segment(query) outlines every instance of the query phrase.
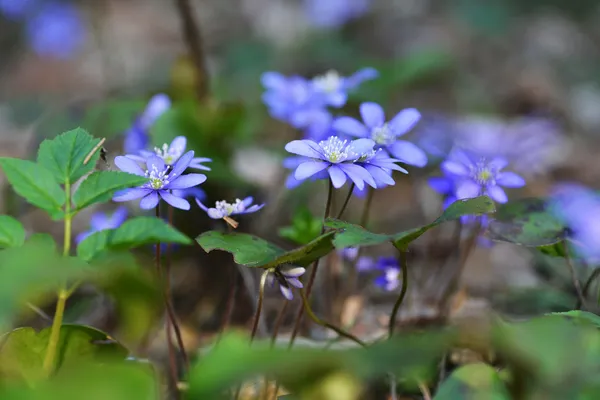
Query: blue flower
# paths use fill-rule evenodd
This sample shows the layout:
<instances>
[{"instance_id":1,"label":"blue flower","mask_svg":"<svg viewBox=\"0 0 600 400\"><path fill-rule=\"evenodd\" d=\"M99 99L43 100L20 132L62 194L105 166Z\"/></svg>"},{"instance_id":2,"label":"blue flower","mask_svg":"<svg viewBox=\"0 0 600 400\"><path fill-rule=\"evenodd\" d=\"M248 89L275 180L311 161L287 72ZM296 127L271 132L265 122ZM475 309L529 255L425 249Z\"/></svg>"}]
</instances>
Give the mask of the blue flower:
<instances>
[{"instance_id":1,"label":"blue flower","mask_svg":"<svg viewBox=\"0 0 600 400\"><path fill-rule=\"evenodd\" d=\"M138 155L132 154L128 154L125 156L138 162L144 162L151 157L158 157L162 159L167 166L173 166L182 156L185 152L187 144L187 139L183 136L179 136L174 138L170 144L163 144L162 148L155 147L154 152L145 150L141 150ZM191 168L210 171L210 168L203 165L201 163L213 161L209 158L198 157L192 159L187 167Z\"/></svg>"},{"instance_id":2,"label":"blue flower","mask_svg":"<svg viewBox=\"0 0 600 400\"><path fill-rule=\"evenodd\" d=\"M146 149L149 143L149 131L154 124L171 106L171 99L165 94L157 94L150 99L144 111L136 119L128 131L126 132L124 142L124 150L126 154L133 154L137 155L141 151Z\"/></svg>"},{"instance_id":3,"label":"blue flower","mask_svg":"<svg viewBox=\"0 0 600 400\"><path fill-rule=\"evenodd\" d=\"M188 167L194 156L194 151L189 151L180 157L176 163L171 167L166 164L163 159L157 156L150 156L146 162L147 169L145 172L137 162L126 156L119 156L115 158L115 165L124 172L146 177L149 179L147 183L137 188L127 189L116 193L113 198L113 201L122 202L141 198L140 205L141 209L151 209L157 206L161 198L173 207L185 210L190 210L190 205L188 201L171 193L172 190L176 190L187 189L198 185L202 183L206 180L206 176L202 174L193 174L181 175Z\"/></svg>"},{"instance_id":4,"label":"blue flower","mask_svg":"<svg viewBox=\"0 0 600 400\"><path fill-rule=\"evenodd\" d=\"M387 291L392 291L398 288L401 282L401 268L398 263L397 259L393 257L379 257L377 261L374 266L375 269L381 271L381 275L374 280L374 284L378 286Z\"/></svg>"},{"instance_id":5,"label":"blue flower","mask_svg":"<svg viewBox=\"0 0 600 400\"><path fill-rule=\"evenodd\" d=\"M247 197L243 200L237 199L233 203L229 203L224 200L222 201L217 201L214 208L208 208L197 198L196 202L200 208L206 212L211 219L223 219L237 229L237 223L229 218L233 215L237 215L253 213L263 208L265 204L256 205L252 205L253 201L253 197Z\"/></svg>"},{"instance_id":6,"label":"blue flower","mask_svg":"<svg viewBox=\"0 0 600 400\"><path fill-rule=\"evenodd\" d=\"M455 182L456 186L455 193L458 199L472 198L482 195L487 195L499 203L505 203L508 199L502 187L517 188L525 185L525 180L520 176L512 172L503 172L502 169L508 165L507 160L501 157L496 157L489 159L482 157L457 149L455 149L448 158L441 165L442 170L450 176L455 177Z\"/></svg>"},{"instance_id":7,"label":"blue flower","mask_svg":"<svg viewBox=\"0 0 600 400\"><path fill-rule=\"evenodd\" d=\"M318 143L311 140L293 140L284 147L288 152L302 156L305 160L299 160L299 164L296 168L294 174L295 179L301 181L318 174L322 178L325 170L328 174L334 187L341 188L349 177L361 190L366 183L375 188L376 184L371 174L362 166L356 162L369 156L374 152L373 148L375 144L371 139L358 139L349 143L345 140L341 140L335 135Z\"/></svg>"},{"instance_id":8,"label":"blue flower","mask_svg":"<svg viewBox=\"0 0 600 400\"><path fill-rule=\"evenodd\" d=\"M435 191L443 196L443 209L445 210L449 205L453 203L457 200L455 192L456 191L455 184L455 179L448 175L440 177L430 177L428 180L430 187Z\"/></svg>"},{"instance_id":9,"label":"blue flower","mask_svg":"<svg viewBox=\"0 0 600 400\"><path fill-rule=\"evenodd\" d=\"M70 57L84 45L86 30L79 11L74 5L68 3L50 2L41 7L32 17L27 19L26 24L26 34L29 44L36 53L43 56L51 56L63 59Z\"/></svg>"},{"instance_id":10,"label":"blue flower","mask_svg":"<svg viewBox=\"0 0 600 400\"><path fill-rule=\"evenodd\" d=\"M99 212L95 213L91 216L90 223L90 230L87 231L80 234L76 237L76 243L80 243L82 241L90 235L96 232L109 229L114 229L118 227L123 224L127 217L127 211L125 207L118 207L112 214L108 214L104 212Z\"/></svg>"},{"instance_id":11,"label":"blue flower","mask_svg":"<svg viewBox=\"0 0 600 400\"><path fill-rule=\"evenodd\" d=\"M348 96L348 92L358 87L363 81L374 79L378 76L378 72L372 68L363 68L351 76L347 77L340 76L338 72L333 70L328 71L326 74L313 78L311 82L312 88L324 105L327 105L338 108L346 104Z\"/></svg>"},{"instance_id":12,"label":"blue flower","mask_svg":"<svg viewBox=\"0 0 600 400\"><path fill-rule=\"evenodd\" d=\"M337 28L349 21L358 18L367 12L372 0L304 0L305 11L310 22L316 27L331 28Z\"/></svg>"},{"instance_id":13,"label":"blue flower","mask_svg":"<svg viewBox=\"0 0 600 400\"><path fill-rule=\"evenodd\" d=\"M384 149L397 159L406 164L422 167L427 164L427 157L425 152L412 143L397 139L412 129L420 119L421 115L416 109L411 108L400 111L391 121L386 122L383 109L376 103L367 102L360 105L360 113L364 123L362 123L351 117L339 117L333 124L333 128L338 132L356 137L372 139L376 144L378 148Z\"/></svg>"},{"instance_id":14,"label":"blue flower","mask_svg":"<svg viewBox=\"0 0 600 400\"><path fill-rule=\"evenodd\" d=\"M23 18L30 14L35 7L39 5L37 0L0 0L0 12L9 19L16 20Z\"/></svg>"},{"instance_id":15,"label":"blue flower","mask_svg":"<svg viewBox=\"0 0 600 400\"><path fill-rule=\"evenodd\" d=\"M374 179L377 188L381 188L394 185L395 183L391 176L392 174L392 170L394 170L407 174L407 170L395 164L401 160L390 158L388 154L380 149L378 150L374 150L366 154L356 161L356 164L365 168ZM360 190L363 189L356 187Z\"/></svg>"},{"instance_id":16,"label":"blue flower","mask_svg":"<svg viewBox=\"0 0 600 400\"><path fill-rule=\"evenodd\" d=\"M292 287L303 288L303 285L298 278L305 273L306 269L301 267L297 267L288 270L284 270L280 268L275 268L270 271L271 272L268 276L268 282L271 288L274 284L276 280L279 285L280 291L287 300L292 300L293 298Z\"/></svg>"}]
</instances>

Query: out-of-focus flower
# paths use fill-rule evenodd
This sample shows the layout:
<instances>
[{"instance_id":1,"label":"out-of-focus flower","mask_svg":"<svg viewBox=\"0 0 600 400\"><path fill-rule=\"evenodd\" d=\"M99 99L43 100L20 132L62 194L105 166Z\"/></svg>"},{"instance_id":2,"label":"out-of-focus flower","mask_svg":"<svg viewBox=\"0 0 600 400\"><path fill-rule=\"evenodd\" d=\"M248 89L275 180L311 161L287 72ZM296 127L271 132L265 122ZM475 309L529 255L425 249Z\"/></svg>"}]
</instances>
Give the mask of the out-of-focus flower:
<instances>
[{"instance_id":1,"label":"out-of-focus flower","mask_svg":"<svg viewBox=\"0 0 600 400\"><path fill-rule=\"evenodd\" d=\"M208 208L197 198L196 202L200 208L206 212L211 219L223 219L234 228L237 228L238 223L230 218L231 216L236 215L247 214L256 212L263 208L265 204L256 204L252 205L253 201L253 197L247 197L243 200L237 199L233 203L229 203L224 200L222 201L217 201L214 208Z\"/></svg>"},{"instance_id":2,"label":"out-of-focus flower","mask_svg":"<svg viewBox=\"0 0 600 400\"><path fill-rule=\"evenodd\" d=\"M87 231L80 234L76 237L76 243L79 243L92 234L103 230L112 229L118 228L126 220L127 216L127 211L125 207L119 207L111 214L103 212L99 212L95 213L91 216L90 223L90 230Z\"/></svg>"},{"instance_id":3,"label":"out-of-focus flower","mask_svg":"<svg viewBox=\"0 0 600 400\"><path fill-rule=\"evenodd\" d=\"M379 104L368 102L360 105L360 113L364 123L362 123L351 117L339 117L333 124L333 128L338 132L352 136L362 138L370 138L375 142L378 148L384 149L397 159L406 164L422 167L427 164L427 157L425 152L412 143L398 138L410 131L420 120L420 113L415 109L411 108L402 110L390 121L386 122L384 111Z\"/></svg>"},{"instance_id":4,"label":"out-of-focus flower","mask_svg":"<svg viewBox=\"0 0 600 400\"><path fill-rule=\"evenodd\" d=\"M185 198L183 199L192 198L196 199L202 202L207 197L206 193L201 187L195 186L197 187L192 187L185 189L178 189L172 190L172 194L178 197Z\"/></svg>"},{"instance_id":5,"label":"out-of-focus flower","mask_svg":"<svg viewBox=\"0 0 600 400\"><path fill-rule=\"evenodd\" d=\"M452 177L446 175L441 177L430 177L428 180L430 187L435 191L443 196L443 209L446 209L448 206L456 201L455 188L455 179L451 178Z\"/></svg>"},{"instance_id":6,"label":"out-of-focus flower","mask_svg":"<svg viewBox=\"0 0 600 400\"><path fill-rule=\"evenodd\" d=\"M301 267L291 268L292 269L285 270L281 268L275 268L270 271L271 272L268 276L268 282L271 287L274 285L275 281L279 284L279 288L283 296L288 300L292 300L293 298L292 287L303 288L303 285L298 278L305 273L306 269Z\"/></svg>"},{"instance_id":7,"label":"out-of-focus flower","mask_svg":"<svg viewBox=\"0 0 600 400\"><path fill-rule=\"evenodd\" d=\"M337 28L349 21L360 17L368 11L371 0L304 0L305 11L308 19L312 25L322 28Z\"/></svg>"},{"instance_id":8,"label":"out-of-focus flower","mask_svg":"<svg viewBox=\"0 0 600 400\"><path fill-rule=\"evenodd\" d=\"M378 286L387 291L392 291L398 288L401 282L401 268L398 263L397 259L393 257L379 257L377 261L374 266L375 269L381 271L381 275L374 279L374 284Z\"/></svg>"},{"instance_id":9,"label":"out-of-focus flower","mask_svg":"<svg viewBox=\"0 0 600 400\"><path fill-rule=\"evenodd\" d=\"M185 152L187 144L187 139L183 136L179 136L174 138L171 144L165 144L160 148L156 147L152 153L152 151L142 150L138 153L141 155L128 154L127 157L138 162L144 162L151 157L158 157L162 159L167 166L173 166L182 156ZM210 171L210 168L201 164L205 162L213 161L209 158L197 157L191 160L187 167L202 170L206 170Z\"/></svg>"},{"instance_id":10,"label":"out-of-focus flower","mask_svg":"<svg viewBox=\"0 0 600 400\"><path fill-rule=\"evenodd\" d=\"M331 70L323 75L313 78L311 82L313 90L316 92L320 100L326 105L338 108L346 104L349 92L356 88L363 82L369 80L374 79L378 76L378 72L372 68L362 68L354 74L348 77L340 76L337 71Z\"/></svg>"},{"instance_id":11,"label":"out-of-focus flower","mask_svg":"<svg viewBox=\"0 0 600 400\"><path fill-rule=\"evenodd\" d=\"M72 4L52 1L39 6L31 17L26 19L26 33L27 39L32 49L38 54L44 56L50 56L62 59L69 58L83 46L86 35L86 29L81 15L78 9Z\"/></svg>"},{"instance_id":12,"label":"out-of-focus flower","mask_svg":"<svg viewBox=\"0 0 600 400\"><path fill-rule=\"evenodd\" d=\"M476 197L482 195L487 195L499 203L505 203L508 199L502 187L517 188L525 185L525 180L520 176L512 172L503 172L502 169L508 165L507 159L500 157L496 157L489 159L458 149L454 149L448 159L441 164L441 168L448 176L455 177L455 181L456 189L455 194L458 199L463 199Z\"/></svg>"},{"instance_id":13,"label":"out-of-focus flower","mask_svg":"<svg viewBox=\"0 0 600 400\"><path fill-rule=\"evenodd\" d=\"M144 110L136 119L132 125L125 134L124 145L124 150L126 154L139 155L140 151L144 150L148 147L149 141L149 131L154 124L171 106L171 99L165 94L157 94L152 97Z\"/></svg>"},{"instance_id":14,"label":"out-of-focus flower","mask_svg":"<svg viewBox=\"0 0 600 400\"><path fill-rule=\"evenodd\" d=\"M374 152L373 148L375 144L371 139L359 139L348 143L335 136L319 143L309 140L295 140L287 144L284 148L289 152L304 157L297 167L294 174L295 179L302 181L326 170L332 183L335 188L341 188L349 177L355 183L358 188L363 188L365 183L376 188L376 182L371 175L364 167L360 166L356 162L369 156Z\"/></svg>"},{"instance_id":15,"label":"out-of-focus flower","mask_svg":"<svg viewBox=\"0 0 600 400\"><path fill-rule=\"evenodd\" d=\"M39 6L39 0L0 0L0 13L9 19L14 20L18 20L26 17L31 14L34 10L36 6Z\"/></svg>"},{"instance_id":16,"label":"out-of-focus flower","mask_svg":"<svg viewBox=\"0 0 600 400\"><path fill-rule=\"evenodd\" d=\"M113 196L113 201L120 202L133 200L141 198L140 205L141 209L151 209L157 206L161 198L173 207L185 210L190 210L190 205L188 201L171 193L172 190L176 190L187 189L198 185L202 183L206 180L206 176L202 174L193 174L181 175L188 167L194 156L194 151L189 151L179 158L177 162L171 167L166 165L162 157L154 156L149 157L146 161L147 170L145 172L137 162L126 156L119 156L115 158L115 165L122 171L140 176L144 176L148 178L148 182L137 188L126 189L118 192Z\"/></svg>"}]
</instances>

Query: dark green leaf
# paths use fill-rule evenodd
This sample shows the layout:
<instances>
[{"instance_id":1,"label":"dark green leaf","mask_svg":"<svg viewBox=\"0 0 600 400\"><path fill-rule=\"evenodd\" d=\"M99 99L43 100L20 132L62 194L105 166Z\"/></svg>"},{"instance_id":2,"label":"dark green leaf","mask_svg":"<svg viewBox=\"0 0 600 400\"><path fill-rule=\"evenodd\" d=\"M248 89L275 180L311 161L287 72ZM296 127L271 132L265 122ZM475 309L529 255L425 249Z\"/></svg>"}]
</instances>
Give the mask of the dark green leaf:
<instances>
[{"instance_id":1,"label":"dark green leaf","mask_svg":"<svg viewBox=\"0 0 600 400\"><path fill-rule=\"evenodd\" d=\"M147 178L123 172L109 171L98 171L89 175L81 184L73 196L73 203L78 210L85 208L95 203L109 201L116 191L141 185L147 181Z\"/></svg>"},{"instance_id":2,"label":"dark green leaf","mask_svg":"<svg viewBox=\"0 0 600 400\"><path fill-rule=\"evenodd\" d=\"M137 247L150 244L163 243L168 243L188 245L192 243L191 239L173 227L163 220L151 217L136 217L127 221L113 232L109 238L110 248L117 249Z\"/></svg>"},{"instance_id":3,"label":"dark green leaf","mask_svg":"<svg viewBox=\"0 0 600 400\"><path fill-rule=\"evenodd\" d=\"M8 179L16 193L23 197L30 203L48 212L53 219L59 219L63 216L62 207L65 203L65 194L50 172L44 167L30 161L12 158L4 158L0 158L0 163Z\"/></svg>"},{"instance_id":4,"label":"dark green leaf","mask_svg":"<svg viewBox=\"0 0 600 400\"><path fill-rule=\"evenodd\" d=\"M391 241L391 235L377 234L367 231L363 227L340 220L328 218L325 222L326 227L337 230L335 237L333 242L336 248L341 249L349 247L375 245Z\"/></svg>"},{"instance_id":5,"label":"dark green leaf","mask_svg":"<svg viewBox=\"0 0 600 400\"><path fill-rule=\"evenodd\" d=\"M23 227L20 222L13 218L9 216L4 215L0 215L0 248L10 247L14 247L19 246L23 244L25 240L25 231Z\"/></svg>"},{"instance_id":6,"label":"dark green leaf","mask_svg":"<svg viewBox=\"0 0 600 400\"><path fill-rule=\"evenodd\" d=\"M252 235L240 233L226 233L214 231L210 231L204 233L195 239L205 251L209 252L216 249L226 251L233 254L234 260L237 264L253 267L270 268L285 264L291 264L305 266L319 258L329 253L333 248L332 239L335 232L329 232L318 237L306 245L287 252L271 243Z\"/></svg>"},{"instance_id":7,"label":"dark green leaf","mask_svg":"<svg viewBox=\"0 0 600 400\"><path fill-rule=\"evenodd\" d=\"M565 312L556 312L548 314L550 316L559 317L563 317L568 320L579 324L590 325L596 328L600 329L600 316L597 315L590 312L578 310L572 310Z\"/></svg>"},{"instance_id":8,"label":"dark green leaf","mask_svg":"<svg viewBox=\"0 0 600 400\"><path fill-rule=\"evenodd\" d=\"M100 141L92 136L80 127L75 129L65 132L53 139L46 139L40 145L37 159L38 163L49 171L59 183L64 183L68 181L72 184L80 178L93 170L99 158L99 151L98 149L85 165L84 162L89 154Z\"/></svg>"},{"instance_id":9,"label":"dark green leaf","mask_svg":"<svg viewBox=\"0 0 600 400\"><path fill-rule=\"evenodd\" d=\"M495 240L513 243L524 246L535 247L551 245L558 243L564 239L566 227L550 212L548 205L545 199L539 198L529 198L510 202L499 206L494 220L490 222L489 229L490 237Z\"/></svg>"},{"instance_id":10,"label":"dark green leaf","mask_svg":"<svg viewBox=\"0 0 600 400\"><path fill-rule=\"evenodd\" d=\"M504 384L493 367L482 363L476 363L463 366L454 371L442 384L435 395L434 400L508 400L511 398Z\"/></svg>"}]
</instances>

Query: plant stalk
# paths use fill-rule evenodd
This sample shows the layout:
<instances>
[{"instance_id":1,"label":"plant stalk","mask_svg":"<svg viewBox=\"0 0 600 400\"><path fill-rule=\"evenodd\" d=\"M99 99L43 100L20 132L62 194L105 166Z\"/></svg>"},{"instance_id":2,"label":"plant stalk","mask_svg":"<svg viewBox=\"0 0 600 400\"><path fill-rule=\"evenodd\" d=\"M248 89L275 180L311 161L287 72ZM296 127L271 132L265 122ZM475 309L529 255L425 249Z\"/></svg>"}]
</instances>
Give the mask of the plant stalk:
<instances>
[{"instance_id":1,"label":"plant stalk","mask_svg":"<svg viewBox=\"0 0 600 400\"><path fill-rule=\"evenodd\" d=\"M578 299L578 306L580 303L580 307L587 308L586 299L579 280L573 263L569 254L569 250L565 240L563 240L562 245L565 256L565 260L569 268L573 284L575 288Z\"/></svg>"},{"instance_id":2,"label":"plant stalk","mask_svg":"<svg viewBox=\"0 0 600 400\"><path fill-rule=\"evenodd\" d=\"M390 317L388 329L388 338L392 338L395 327L397 315L399 309L405 298L407 292L408 286L407 258L407 251L399 248L400 256L400 266L402 273L402 283L401 292L395 303Z\"/></svg>"}]
</instances>

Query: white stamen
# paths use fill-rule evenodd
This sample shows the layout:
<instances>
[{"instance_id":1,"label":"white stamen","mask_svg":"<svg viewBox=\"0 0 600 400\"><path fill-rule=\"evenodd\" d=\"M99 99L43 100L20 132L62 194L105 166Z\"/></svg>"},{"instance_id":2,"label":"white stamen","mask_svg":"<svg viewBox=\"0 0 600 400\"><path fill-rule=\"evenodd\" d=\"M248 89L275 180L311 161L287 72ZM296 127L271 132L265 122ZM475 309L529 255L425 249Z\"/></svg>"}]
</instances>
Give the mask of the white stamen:
<instances>
[{"instance_id":1,"label":"white stamen","mask_svg":"<svg viewBox=\"0 0 600 400\"><path fill-rule=\"evenodd\" d=\"M326 93L332 93L338 91L341 85L342 81L340 76L337 71L331 70L326 73L326 74L318 76L313 79L314 84L318 90L322 91Z\"/></svg>"},{"instance_id":2,"label":"white stamen","mask_svg":"<svg viewBox=\"0 0 600 400\"><path fill-rule=\"evenodd\" d=\"M235 203L229 203L225 200L216 202L215 208L220 211L224 213L225 216L229 216L233 214L237 214L245 211L245 206L241 199L236 199Z\"/></svg>"},{"instance_id":3,"label":"white stamen","mask_svg":"<svg viewBox=\"0 0 600 400\"><path fill-rule=\"evenodd\" d=\"M156 166L152 166L152 170L148 170L145 172L145 176L150 179L149 184L151 188L156 190L160 189L169 183L167 169L163 171L159 171Z\"/></svg>"},{"instance_id":4,"label":"white stamen","mask_svg":"<svg viewBox=\"0 0 600 400\"><path fill-rule=\"evenodd\" d=\"M166 142L161 148L157 147L156 146L154 150L157 156L163 159L167 165L172 165L180 158L183 153L185 149L180 146L171 148Z\"/></svg>"},{"instance_id":5,"label":"white stamen","mask_svg":"<svg viewBox=\"0 0 600 400\"><path fill-rule=\"evenodd\" d=\"M387 146L391 145L396 139L396 137L392 131L387 124L382 125L384 126L373 128L371 132L371 139L377 143L378 145Z\"/></svg>"}]
</instances>

